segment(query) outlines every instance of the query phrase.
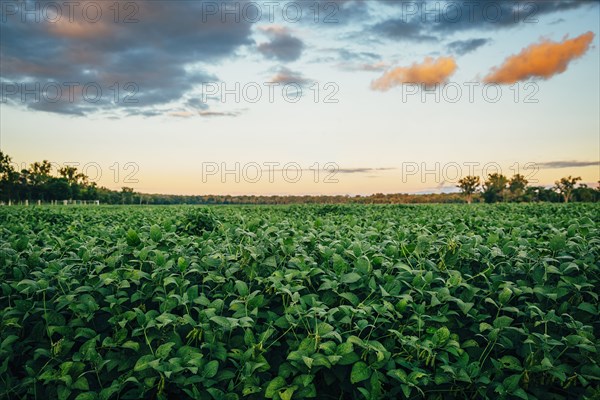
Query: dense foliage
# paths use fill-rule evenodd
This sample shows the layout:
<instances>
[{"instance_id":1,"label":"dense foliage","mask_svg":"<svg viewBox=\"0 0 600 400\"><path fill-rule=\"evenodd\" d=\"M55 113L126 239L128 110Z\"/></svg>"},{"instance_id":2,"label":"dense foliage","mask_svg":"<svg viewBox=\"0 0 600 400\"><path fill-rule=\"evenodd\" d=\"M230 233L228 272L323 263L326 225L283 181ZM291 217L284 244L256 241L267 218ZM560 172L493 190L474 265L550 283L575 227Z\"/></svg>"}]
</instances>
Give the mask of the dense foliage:
<instances>
[{"instance_id":1,"label":"dense foliage","mask_svg":"<svg viewBox=\"0 0 600 400\"><path fill-rule=\"evenodd\" d=\"M600 205L595 204L506 204L498 205L347 206L343 205L266 207L0 207L0 398L87 399L191 398L200 399L290 399L511 398L534 399L598 398L599 382Z\"/></svg>"}]
</instances>

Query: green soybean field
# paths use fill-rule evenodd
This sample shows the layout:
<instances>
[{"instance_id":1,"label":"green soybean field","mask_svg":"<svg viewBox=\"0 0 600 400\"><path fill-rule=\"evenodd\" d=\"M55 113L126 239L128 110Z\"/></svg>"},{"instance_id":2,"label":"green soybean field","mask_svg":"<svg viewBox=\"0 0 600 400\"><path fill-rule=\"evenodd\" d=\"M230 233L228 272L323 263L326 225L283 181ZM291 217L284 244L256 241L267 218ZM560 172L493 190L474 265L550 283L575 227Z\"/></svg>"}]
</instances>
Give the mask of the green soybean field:
<instances>
[{"instance_id":1,"label":"green soybean field","mask_svg":"<svg viewBox=\"0 0 600 400\"><path fill-rule=\"evenodd\" d=\"M410 205L178 206L78 206L0 207L0 399L308 399L598 399L600 392L600 204L481 204L477 205Z\"/></svg>"}]
</instances>

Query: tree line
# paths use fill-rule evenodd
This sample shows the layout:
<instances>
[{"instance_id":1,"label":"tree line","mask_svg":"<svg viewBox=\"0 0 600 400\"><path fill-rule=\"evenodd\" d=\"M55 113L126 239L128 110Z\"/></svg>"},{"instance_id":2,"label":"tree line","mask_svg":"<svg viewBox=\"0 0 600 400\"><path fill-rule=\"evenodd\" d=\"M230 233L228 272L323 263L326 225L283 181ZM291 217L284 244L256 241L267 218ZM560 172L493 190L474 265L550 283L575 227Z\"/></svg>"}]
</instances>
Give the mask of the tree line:
<instances>
[{"instance_id":1,"label":"tree line","mask_svg":"<svg viewBox=\"0 0 600 400\"><path fill-rule=\"evenodd\" d=\"M11 158L7 155L0 151L0 203L18 203L39 201L44 202L60 201L64 200L75 201L83 200L87 201L98 200L103 203L114 204L124 203L131 204L135 198L133 189L124 187L120 192L97 186L96 182L90 182L88 177L72 166L64 166L53 171L53 165L46 160L39 162L35 162L25 169L19 171L14 168Z\"/></svg>"},{"instance_id":2,"label":"tree line","mask_svg":"<svg viewBox=\"0 0 600 400\"><path fill-rule=\"evenodd\" d=\"M11 158L0 151L0 203L48 202L66 200L77 201L81 200L88 201L98 200L103 204L338 204L342 203L373 204L445 203L480 202L567 202L571 201L586 202L596 202L600 200L600 187L595 189L587 187L584 183L577 185L581 178L565 177L556 182L554 187L530 186L525 178L518 174L509 179L501 174L490 174L482 184L479 177L467 176L461 179L457 185L462 193L414 194L403 193L389 194L378 193L366 196L332 195L292 195L288 196L222 195L178 195L137 193L131 187L122 187L120 191L98 186L75 167L67 166L53 170L52 164L46 160L32 163L27 169L15 170Z\"/></svg>"},{"instance_id":3,"label":"tree line","mask_svg":"<svg viewBox=\"0 0 600 400\"><path fill-rule=\"evenodd\" d=\"M504 202L562 202L567 203L571 201L584 202L596 202L600 200L600 180L598 188L590 188L586 184L580 183L581 177L564 177L556 181L553 187L549 188L541 186L528 186L528 182L522 174L516 174L510 179L500 173L488 174L486 181L482 183L479 176L467 176L459 180L457 186L465 197L467 203L478 201L483 201L487 203Z\"/></svg>"}]
</instances>

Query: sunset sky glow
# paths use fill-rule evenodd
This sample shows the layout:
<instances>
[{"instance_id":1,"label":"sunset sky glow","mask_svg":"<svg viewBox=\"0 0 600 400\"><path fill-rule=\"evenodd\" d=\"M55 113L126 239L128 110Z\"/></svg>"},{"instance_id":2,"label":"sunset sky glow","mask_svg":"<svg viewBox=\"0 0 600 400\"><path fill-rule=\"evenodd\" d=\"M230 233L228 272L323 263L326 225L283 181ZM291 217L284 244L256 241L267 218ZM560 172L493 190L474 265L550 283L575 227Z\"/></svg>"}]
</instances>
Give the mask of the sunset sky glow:
<instances>
[{"instance_id":1,"label":"sunset sky glow","mask_svg":"<svg viewBox=\"0 0 600 400\"><path fill-rule=\"evenodd\" d=\"M565 175L577 175L590 185L600 180L600 101L600 1L433 1L421 2L381 0L279 1L82 1L76 6L65 1L0 1L0 148L20 166L45 159L60 165L72 162L106 188L129 186L146 193L199 194L353 194L451 191L461 176L488 172L523 173L536 183L544 186Z\"/></svg>"}]
</instances>

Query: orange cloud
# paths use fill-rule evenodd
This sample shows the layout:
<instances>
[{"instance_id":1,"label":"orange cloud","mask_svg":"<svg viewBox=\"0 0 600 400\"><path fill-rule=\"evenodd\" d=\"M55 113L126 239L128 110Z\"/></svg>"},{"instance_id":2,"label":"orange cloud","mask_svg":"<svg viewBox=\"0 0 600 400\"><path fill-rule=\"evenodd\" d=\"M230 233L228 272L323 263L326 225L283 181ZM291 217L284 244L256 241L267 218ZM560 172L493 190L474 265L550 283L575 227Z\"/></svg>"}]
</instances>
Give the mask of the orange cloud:
<instances>
[{"instance_id":1,"label":"orange cloud","mask_svg":"<svg viewBox=\"0 0 600 400\"><path fill-rule=\"evenodd\" d=\"M167 114L170 115L168 116L183 118L188 118L198 114L191 111L175 111Z\"/></svg>"},{"instance_id":2,"label":"orange cloud","mask_svg":"<svg viewBox=\"0 0 600 400\"><path fill-rule=\"evenodd\" d=\"M571 61L584 55L587 51L594 37L594 33L589 31L573 39L566 39L561 42L554 42L547 40L543 40L539 43L533 44L523 49L519 54L508 57L500 67L495 67L491 71L483 80L488 83L510 84L533 77L548 79L554 75L564 72Z\"/></svg>"},{"instance_id":3,"label":"orange cloud","mask_svg":"<svg viewBox=\"0 0 600 400\"><path fill-rule=\"evenodd\" d=\"M398 67L385 72L382 76L371 83L372 90L386 91L395 86L405 83L413 83L427 85L433 85L445 82L455 71L457 67L456 63L452 57L441 57L435 60L427 56L422 64L415 63L408 67Z\"/></svg>"}]
</instances>

